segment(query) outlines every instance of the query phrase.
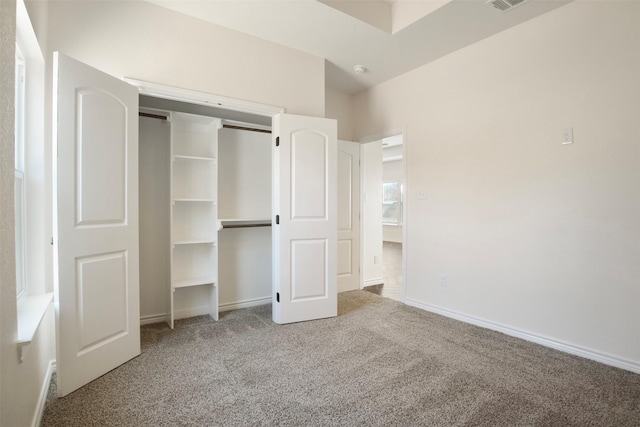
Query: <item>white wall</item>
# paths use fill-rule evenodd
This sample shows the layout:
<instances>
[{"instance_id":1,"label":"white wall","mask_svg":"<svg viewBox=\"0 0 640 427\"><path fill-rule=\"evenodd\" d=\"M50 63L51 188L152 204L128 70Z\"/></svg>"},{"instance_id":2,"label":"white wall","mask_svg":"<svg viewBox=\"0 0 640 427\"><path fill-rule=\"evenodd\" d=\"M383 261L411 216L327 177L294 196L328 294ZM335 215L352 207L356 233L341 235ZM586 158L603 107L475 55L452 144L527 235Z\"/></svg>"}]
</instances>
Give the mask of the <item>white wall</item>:
<instances>
[{"instance_id":1,"label":"white wall","mask_svg":"<svg viewBox=\"0 0 640 427\"><path fill-rule=\"evenodd\" d=\"M326 89L325 96L325 100L326 112L325 117L335 119L338 121L338 140L354 141L353 126L353 96L343 92L331 89Z\"/></svg>"},{"instance_id":2,"label":"white wall","mask_svg":"<svg viewBox=\"0 0 640 427\"><path fill-rule=\"evenodd\" d=\"M246 100L285 107L289 113L319 116L324 116L324 59L287 48L181 14L141 1L90 2L84 1L47 2L49 7L48 44L49 53L57 50L119 78L129 77Z\"/></svg>"},{"instance_id":3,"label":"white wall","mask_svg":"<svg viewBox=\"0 0 640 427\"><path fill-rule=\"evenodd\" d=\"M170 274L170 150L170 122L140 117L139 122L139 245L140 263L140 315L143 320L150 318L156 319L167 314L169 310Z\"/></svg>"},{"instance_id":4,"label":"white wall","mask_svg":"<svg viewBox=\"0 0 640 427\"><path fill-rule=\"evenodd\" d=\"M640 3L621 1L596 2L579 0L356 95L354 107L357 137L402 128L406 129L408 184L407 299L426 308L440 308L590 351L592 355L640 371L640 104ZM561 128L574 127L575 144L560 145ZM440 287L440 274L448 275L448 287ZM419 191L427 191L427 200L416 198Z\"/></svg>"},{"instance_id":5,"label":"white wall","mask_svg":"<svg viewBox=\"0 0 640 427\"><path fill-rule=\"evenodd\" d=\"M419 0L395 0L392 4L392 21L391 25L393 34L403 29L448 3L453 0L431 0L427 1Z\"/></svg>"},{"instance_id":6,"label":"white wall","mask_svg":"<svg viewBox=\"0 0 640 427\"><path fill-rule=\"evenodd\" d=\"M392 4L385 0L350 1L334 0L319 0L319 1L353 17L388 32L391 32L391 20Z\"/></svg>"},{"instance_id":7,"label":"white wall","mask_svg":"<svg viewBox=\"0 0 640 427\"><path fill-rule=\"evenodd\" d=\"M362 249L362 278L364 286L382 283L383 276L382 271L382 141L376 141L361 145L361 178L363 199L361 215L362 223L361 245Z\"/></svg>"}]
</instances>

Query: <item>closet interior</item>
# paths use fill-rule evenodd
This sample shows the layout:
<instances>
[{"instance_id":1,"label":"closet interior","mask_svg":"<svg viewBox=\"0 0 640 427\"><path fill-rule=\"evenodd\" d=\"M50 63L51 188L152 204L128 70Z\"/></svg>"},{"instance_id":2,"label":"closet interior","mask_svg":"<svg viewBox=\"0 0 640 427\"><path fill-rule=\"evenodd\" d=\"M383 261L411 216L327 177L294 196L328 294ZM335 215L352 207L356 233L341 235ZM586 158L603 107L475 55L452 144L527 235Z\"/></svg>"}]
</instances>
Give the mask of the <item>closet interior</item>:
<instances>
[{"instance_id":1,"label":"closet interior","mask_svg":"<svg viewBox=\"0 0 640 427\"><path fill-rule=\"evenodd\" d=\"M165 319L172 328L175 319L207 314L217 320L219 312L272 302L271 195L271 118L207 106L140 95L139 140L139 157L140 291L141 317L144 324Z\"/></svg>"}]
</instances>

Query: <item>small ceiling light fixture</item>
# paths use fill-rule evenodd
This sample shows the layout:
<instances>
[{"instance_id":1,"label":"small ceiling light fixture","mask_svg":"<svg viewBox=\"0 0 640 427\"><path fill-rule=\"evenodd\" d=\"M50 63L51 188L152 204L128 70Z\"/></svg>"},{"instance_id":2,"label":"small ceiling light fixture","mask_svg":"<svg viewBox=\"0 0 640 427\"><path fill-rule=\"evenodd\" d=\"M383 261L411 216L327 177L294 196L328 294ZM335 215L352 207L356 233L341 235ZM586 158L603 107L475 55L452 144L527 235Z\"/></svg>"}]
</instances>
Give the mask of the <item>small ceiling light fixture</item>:
<instances>
[{"instance_id":1,"label":"small ceiling light fixture","mask_svg":"<svg viewBox=\"0 0 640 427\"><path fill-rule=\"evenodd\" d=\"M361 65L357 65L353 67L354 72L357 74L359 74L366 73L368 70L365 66Z\"/></svg>"}]
</instances>

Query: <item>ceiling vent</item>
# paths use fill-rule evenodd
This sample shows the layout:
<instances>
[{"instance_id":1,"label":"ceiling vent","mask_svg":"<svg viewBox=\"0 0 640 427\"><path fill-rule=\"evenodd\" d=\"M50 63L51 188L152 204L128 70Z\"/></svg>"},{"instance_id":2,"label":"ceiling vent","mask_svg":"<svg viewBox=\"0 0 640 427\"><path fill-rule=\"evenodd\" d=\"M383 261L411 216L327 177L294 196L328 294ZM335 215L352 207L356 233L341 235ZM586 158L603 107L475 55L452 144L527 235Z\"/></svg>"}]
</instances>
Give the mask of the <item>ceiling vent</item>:
<instances>
[{"instance_id":1,"label":"ceiling vent","mask_svg":"<svg viewBox=\"0 0 640 427\"><path fill-rule=\"evenodd\" d=\"M504 12L508 11L521 4L527 1L528 0L490 0L485 3L487 4L491 4L495 8Z\"/></svg>"}]
</instances>

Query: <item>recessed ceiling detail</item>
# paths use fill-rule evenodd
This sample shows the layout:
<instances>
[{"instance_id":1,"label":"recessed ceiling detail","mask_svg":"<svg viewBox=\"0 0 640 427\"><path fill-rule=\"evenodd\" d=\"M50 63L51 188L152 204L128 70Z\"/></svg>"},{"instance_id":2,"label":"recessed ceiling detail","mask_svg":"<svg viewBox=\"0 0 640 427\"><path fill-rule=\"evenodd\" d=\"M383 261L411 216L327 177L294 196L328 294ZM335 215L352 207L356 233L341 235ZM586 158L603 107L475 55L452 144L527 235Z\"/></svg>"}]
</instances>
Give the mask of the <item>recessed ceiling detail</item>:
<instances>
[{"instance_id":1,"label":"recessed ceiling detail","mask_svg":"<svg viewBox=\"0 0 640 427\"><path fill-rule=\"evenodd\" d=\"M508 13L500 13L484 0L321 0L244 0L240 1L218 0L145 0L158 5L215 24L325 59L325 79L327 88L353 94L426 64L467 46L569 3L574 0L524 1ZM366 64L369 72L356 74L353 68L355 64Z\"/></svg>"},{"instance_id":2,"label":"recessed ceiling detail","mask_svg":"<svg viewBox=\"0 0 640 427\"><path fill-rule=\"evenodd\" d=\"M393 34L403 29L449 2L453 0L431 0L427 1L413 0L318 0L319 2L351 16L352 17L388 33Z\"/></svg>"}]
</instances>

